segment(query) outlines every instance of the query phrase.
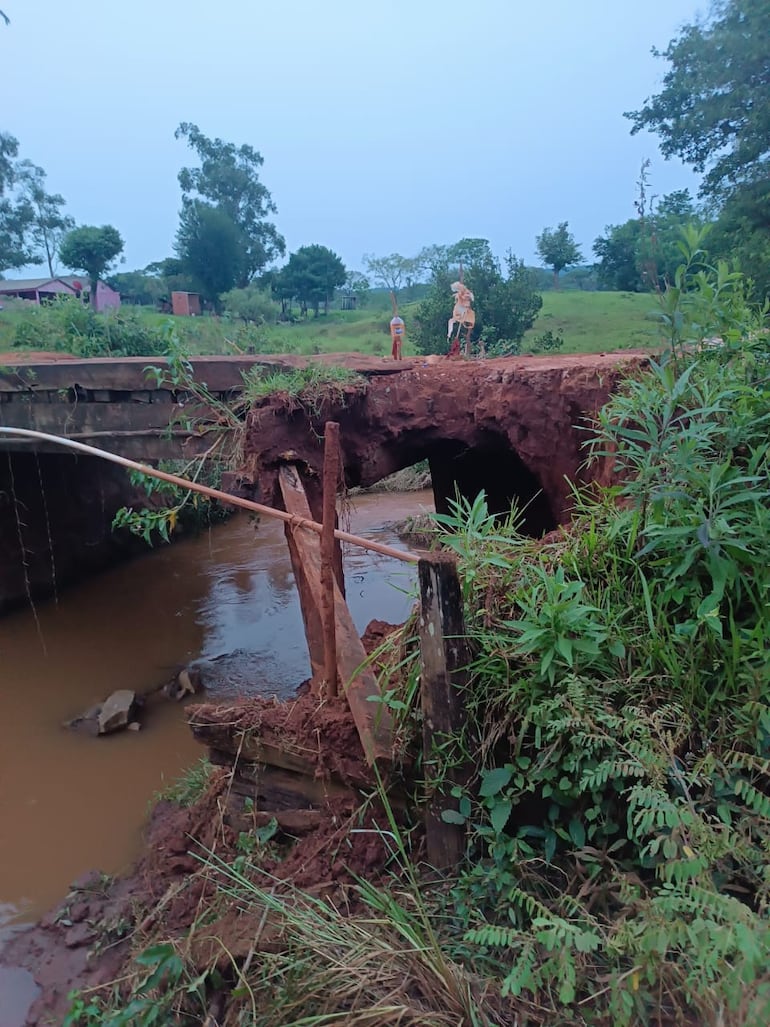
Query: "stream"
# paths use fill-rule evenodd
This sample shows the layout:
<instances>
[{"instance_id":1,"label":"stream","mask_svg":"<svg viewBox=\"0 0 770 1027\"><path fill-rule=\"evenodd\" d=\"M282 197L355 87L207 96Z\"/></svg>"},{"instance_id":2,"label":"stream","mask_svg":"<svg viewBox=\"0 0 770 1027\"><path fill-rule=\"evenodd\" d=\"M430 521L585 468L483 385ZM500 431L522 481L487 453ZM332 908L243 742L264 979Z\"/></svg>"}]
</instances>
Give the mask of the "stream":
<instances>
[{"instance_id":1,"label":"stream","mask_svg":"<svg viewBox=\"0 0 770 1027\"><path fill-rule=\"evenodd\" d=\"M18 923L35 919L63 898L71 882L93 867L113 875L127 870L138 855L142 829L152 797L204 754L187 727L183 706L170 702L154 703L141 731L94 739L65 729L60 725L120 687L145 692L168 680L178 665L231 653L227 689L205 693L204 701L230 700L234 695L254 693L290 696L310 672L301 615L282 525L265 519L258 525L241 513L209 531L154 550L70 588L58 598L11 614L0 621L0 940ZM416 566L347 546L344 555L348 604L359 632L373 618L399 623L410 613ZM350 530L403 549L392 523L432 508L432 492L362 494L351 501Z\"/></svg>"}]
</instances>

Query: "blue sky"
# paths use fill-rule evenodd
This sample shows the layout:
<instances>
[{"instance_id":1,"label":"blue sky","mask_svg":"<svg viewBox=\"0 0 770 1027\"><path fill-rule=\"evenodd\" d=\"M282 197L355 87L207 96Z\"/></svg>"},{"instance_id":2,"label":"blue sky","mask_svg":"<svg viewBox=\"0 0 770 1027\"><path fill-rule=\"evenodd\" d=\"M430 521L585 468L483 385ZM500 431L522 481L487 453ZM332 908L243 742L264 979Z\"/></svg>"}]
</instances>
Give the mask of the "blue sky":
<instances>
[{"instance_id":1,"label":"blue sky","mask_svg":"<svg viewBox=\"0 0 770 1027\"><path fill-rule=\"evenodd\" d=\"M364 252L413 254L424 245L485 236L499 255L510 249L534 262L536 233L566 219L589 260L592 241L606 226L634 216L635 183L643 158L650 157L653 193L698 185L697 177L678 162L661 159L654 136L631 136L623 111L637 108L659 87L667 65L649 54L653 44L663 49L680 27L705 9L694 0L648 0L640 7L625 0L551 0L538 4L509 0L395 0L377 4L360 0L250 0L164 0L74 5L45 0L2 0L12 25L0 32L0 129L18 137L22 155L45 167L51 191L62 192L77 223L114 224L126 240L126 270L171 255L180 202L177 172L193 156L173 135L179 121L193 121L207 134L254 145L264 156L263 178L278 206L277 224L291 250L310 242L331 246L351 268L360 268Z\"/></svg>"}]
</instances>

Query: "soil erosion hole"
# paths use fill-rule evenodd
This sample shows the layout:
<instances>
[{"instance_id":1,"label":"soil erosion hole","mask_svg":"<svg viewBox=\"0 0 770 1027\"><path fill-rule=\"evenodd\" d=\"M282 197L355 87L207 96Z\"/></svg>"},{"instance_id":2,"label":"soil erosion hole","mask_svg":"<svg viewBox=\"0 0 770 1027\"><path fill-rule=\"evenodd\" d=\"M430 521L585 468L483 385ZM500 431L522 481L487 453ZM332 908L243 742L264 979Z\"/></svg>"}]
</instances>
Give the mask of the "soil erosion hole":
<instances>
[{"instance_id":1,"label":"soil erosion hole","mask_svg":"<svg viewBox=\"0 0 770 1027\"><path fill-rule=\"evenodd\" d=\"M428 454L434 493L436 512L449 513L449 500L454 498L456 490L466 499L473 500L481 490L485 491L490 512L503 517L508 515L514 502L523 513L522 531L530 536L538 537L556 528L558 523L554 515L549 499L536 475L527 468L506 440L491 436L479 445L470 446L455 440L446 440L435 443Z\"/></svg>"}]
</instances>

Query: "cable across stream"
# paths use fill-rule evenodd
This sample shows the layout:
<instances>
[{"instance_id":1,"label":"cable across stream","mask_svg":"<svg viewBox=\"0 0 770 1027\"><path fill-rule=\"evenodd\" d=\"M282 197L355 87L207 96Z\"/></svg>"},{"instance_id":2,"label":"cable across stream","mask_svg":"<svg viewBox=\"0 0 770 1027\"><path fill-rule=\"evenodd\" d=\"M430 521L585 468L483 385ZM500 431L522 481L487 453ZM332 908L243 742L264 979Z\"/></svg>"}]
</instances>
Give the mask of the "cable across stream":
<instances>
[{"instance_id":1,"label":"cable across stream","mask_svg":"<svg viewBox=\"0 0 770 1027\"><path fill-rule=\"evenodd\" d=\"M288 523L295 527L321 534L323 530L322 524L200 484L182 477L159 470L99 448L62 437L35 430L0 426L0 435L24 437L53 443L66 448L101 458L129 469L219 501ZM406 552L335 528L334 537L340 541L408 563L416 563L420 560L417 554Z\"/></svg>"}]
</instances>

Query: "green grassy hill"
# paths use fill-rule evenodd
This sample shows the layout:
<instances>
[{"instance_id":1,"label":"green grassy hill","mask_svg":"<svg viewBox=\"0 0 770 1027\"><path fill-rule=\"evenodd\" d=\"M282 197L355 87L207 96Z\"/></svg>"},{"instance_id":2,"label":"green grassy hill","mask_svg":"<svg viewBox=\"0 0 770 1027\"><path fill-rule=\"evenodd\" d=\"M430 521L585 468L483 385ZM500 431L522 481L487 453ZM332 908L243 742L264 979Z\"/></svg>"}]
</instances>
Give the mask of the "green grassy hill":
<instances>
[{"instance_id":1,"label":"green grassy hill","mask_svg":"<svg viewBox=\"0 0 770 1027\"><path fill-rule=\"evenodd\" d=\"M149 353L159 350L142 349L142 336L157 343L171 322L191 353L233 353L255 345L258 351L312 353L357 351L385 356L390 354L389 310L336 311L298 323L275 325L260 329L237 322L206 317L173 319L145 308L124 307L112 323L106 314L104 336L112 339L138 335L136 352ZM572 291L543 293L543 308L534 327L524 337L523 352L529 351L536 337L550 330L564 335L563 353L594 352L655 346L658 340L656 325L650 316L657 303L651 294ZM12 351L16 339L25 343L18 349L59 350L81 352L82 335L68 339L60 312L15 303L0 311L0 352ZM415 354L412 327L418 304L406 304L400 309L406 323L405 355Z\"/></svg>"},{"instance_id":2,"label":"green grassy hill","mask_svg":"<svg viewBox=\"0 0 770 1027\"><path fill-rule=\"evenodd\" d=\"M562 333L564 340L563 353L596 352L628 348L646 348L657 344L659 335L655 322L650 317L656 306L655 297L649 294L606 292L584 292L572 290L563 292L550 291L543 294L543 307L535 325L525 336L523 346L526 350L536 337L549 330ZM293 348L302 353L356 350L385 355L391 351L388 327L390 312L363 310L351 312L337 312L296 325L279 325L269 329L268 340L275 343L275 350ZM410 325L416 312L418 304L407 304L401 310L406 323L407 337L406 354L415 352L410 340Z\"/></svg>"},{"instance_id":3,"label":"green grassy hill","mask_svg":"<svg viewBox=\"0 0 770 1027\"><path fill-rule=\"evenodd\" d=\"M607 351L626 348L644 348L656 345L659 339L659 330L649 315L657 309L654 295L619 292L584 292L572 290L563 292L550 291L543 294L543 306L535 326L525 335L524 346L546 331L561 332L565 340L563 353Z\"/></svg>"}]
</instances>

